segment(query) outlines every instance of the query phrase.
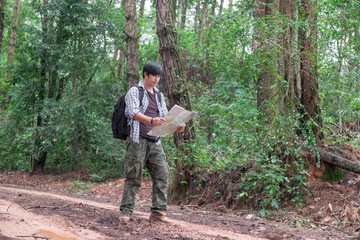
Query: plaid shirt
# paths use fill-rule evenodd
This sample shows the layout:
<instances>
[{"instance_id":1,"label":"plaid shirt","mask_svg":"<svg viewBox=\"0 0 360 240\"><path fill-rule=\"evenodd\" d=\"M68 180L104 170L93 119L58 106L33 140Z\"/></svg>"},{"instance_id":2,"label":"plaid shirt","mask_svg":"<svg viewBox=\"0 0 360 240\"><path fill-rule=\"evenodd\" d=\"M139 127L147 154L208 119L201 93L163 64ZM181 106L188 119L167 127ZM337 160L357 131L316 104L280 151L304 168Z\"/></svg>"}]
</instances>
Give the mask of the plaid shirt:
<instances>
[{"instance_id":1,"label":"plaid shirt","mask_svg":"<svg viewBox=\"0 0 360 240\"><path fill-rule=\"evenodd\" d=\"M148 107L149 101L149 97L147 92L144 86L143 81L140 81L138 85L144 88L144 95L141 107L139 101L139 92L138 88L134 87L130 88L125 98L126 106L125 110L125 114L128 119L128 124L131 125L130 137L134 142L139 143L139 138L140 126L139 121L133 119L135 115L140 111L143 115ZM164 118L168 112L165 101L164 96L155 86L154 88L155 96L159 113L159 117ZM161 94L161 103L160 103L157 92ZM156 144L160 144L159 140Z\"/></svg>"}]
</instances>

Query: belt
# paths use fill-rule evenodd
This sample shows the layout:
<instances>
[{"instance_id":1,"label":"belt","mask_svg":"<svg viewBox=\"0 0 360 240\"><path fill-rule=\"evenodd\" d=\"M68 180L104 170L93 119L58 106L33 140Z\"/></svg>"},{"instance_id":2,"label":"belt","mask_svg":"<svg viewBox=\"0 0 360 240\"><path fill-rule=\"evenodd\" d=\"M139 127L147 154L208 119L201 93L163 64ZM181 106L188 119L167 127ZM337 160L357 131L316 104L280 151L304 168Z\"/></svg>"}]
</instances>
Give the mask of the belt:
<instances>
[{"instance_id":1,"label":"belt","mask_svg":"<svg viewBox=\"0 0 360 240\"><path fill-rule=\"evenodd\" d=\"M140 134L140 138L146 139L148 141L153 143L157 143L160 139L160 137L156 137L155 139L141 133Z\"/></svg>"}]
</instances>

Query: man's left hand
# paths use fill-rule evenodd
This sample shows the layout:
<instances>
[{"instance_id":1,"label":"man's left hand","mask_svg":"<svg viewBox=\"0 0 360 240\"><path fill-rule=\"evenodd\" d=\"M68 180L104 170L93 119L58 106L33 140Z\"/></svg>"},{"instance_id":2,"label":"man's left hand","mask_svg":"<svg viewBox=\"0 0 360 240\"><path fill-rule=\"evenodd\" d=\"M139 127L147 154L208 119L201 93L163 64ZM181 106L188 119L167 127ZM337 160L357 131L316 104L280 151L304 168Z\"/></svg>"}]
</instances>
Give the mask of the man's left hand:
<instances>
[{"instance_id":1,"label":"man's left hand","mask_svg":"<svg viewBox=\"0 0 360 240\"><path fill-rule=\"evenodd\" d=\"M177 130L175 131L179 132L183 132L186 126L185 124L182 126L177 127Z\"/></svg>"}]
</instances>

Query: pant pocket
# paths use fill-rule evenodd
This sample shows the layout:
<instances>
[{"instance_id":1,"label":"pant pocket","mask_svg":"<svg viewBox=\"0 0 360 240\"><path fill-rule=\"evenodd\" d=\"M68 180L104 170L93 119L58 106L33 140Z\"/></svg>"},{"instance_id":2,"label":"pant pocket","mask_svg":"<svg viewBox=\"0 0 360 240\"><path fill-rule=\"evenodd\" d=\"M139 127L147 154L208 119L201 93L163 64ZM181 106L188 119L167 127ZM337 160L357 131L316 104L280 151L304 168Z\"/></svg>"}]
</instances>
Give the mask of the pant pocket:
<instances>
[{"instance_id":1,"label":"pant pocket","mask_svg":"<svg viewBox=\"0 0 360 240\"><path fill-rule=\"evenodd\" d=\"M124 174L126 178L126 179L130 180L134 180L138 179L141 172L141 167L140 162L136 159L127 159L125 162L124 170Z\"/></svg>"}]
</instances>

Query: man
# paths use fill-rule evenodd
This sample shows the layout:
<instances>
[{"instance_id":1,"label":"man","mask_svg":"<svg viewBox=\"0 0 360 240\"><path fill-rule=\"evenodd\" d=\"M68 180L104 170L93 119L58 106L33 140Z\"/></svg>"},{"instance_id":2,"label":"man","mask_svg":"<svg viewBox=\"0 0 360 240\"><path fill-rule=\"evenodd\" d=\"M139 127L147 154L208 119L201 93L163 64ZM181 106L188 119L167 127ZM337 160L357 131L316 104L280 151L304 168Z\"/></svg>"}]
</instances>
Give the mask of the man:
<instances>
[{"instance_id":1,"label":"man","mask_svg":"<svg viewBox=\"0 0 360 240\"><path fill-rule=\"evenodd\" d=\"M125 114L128 118L128 122L131 126L130 136L128 136L126 141L127 147L124 168L125 181L120 209L121 213L120 220L120 224L130 220L133 212L134 206L135 196L141 186L142 180L142 169L146 166L151 176L153 182L152 197L152 203L150 219L165 222L169 222L166 217L167 203L167 189L169 169L159 137L155 137L147 135L153 126L160 126L165 122L164 118L168 111L165 103L164 96L156 87L162 74L163 70L160 64L156 62L149 62L143 68L143 79L138 85L144 89L144 95L141 105L139 101L139 89L133 86L128 92L125 98L126 105ZM178 127L177 131L182 132L186 126Z\"/></svg>"}]
</instances>

